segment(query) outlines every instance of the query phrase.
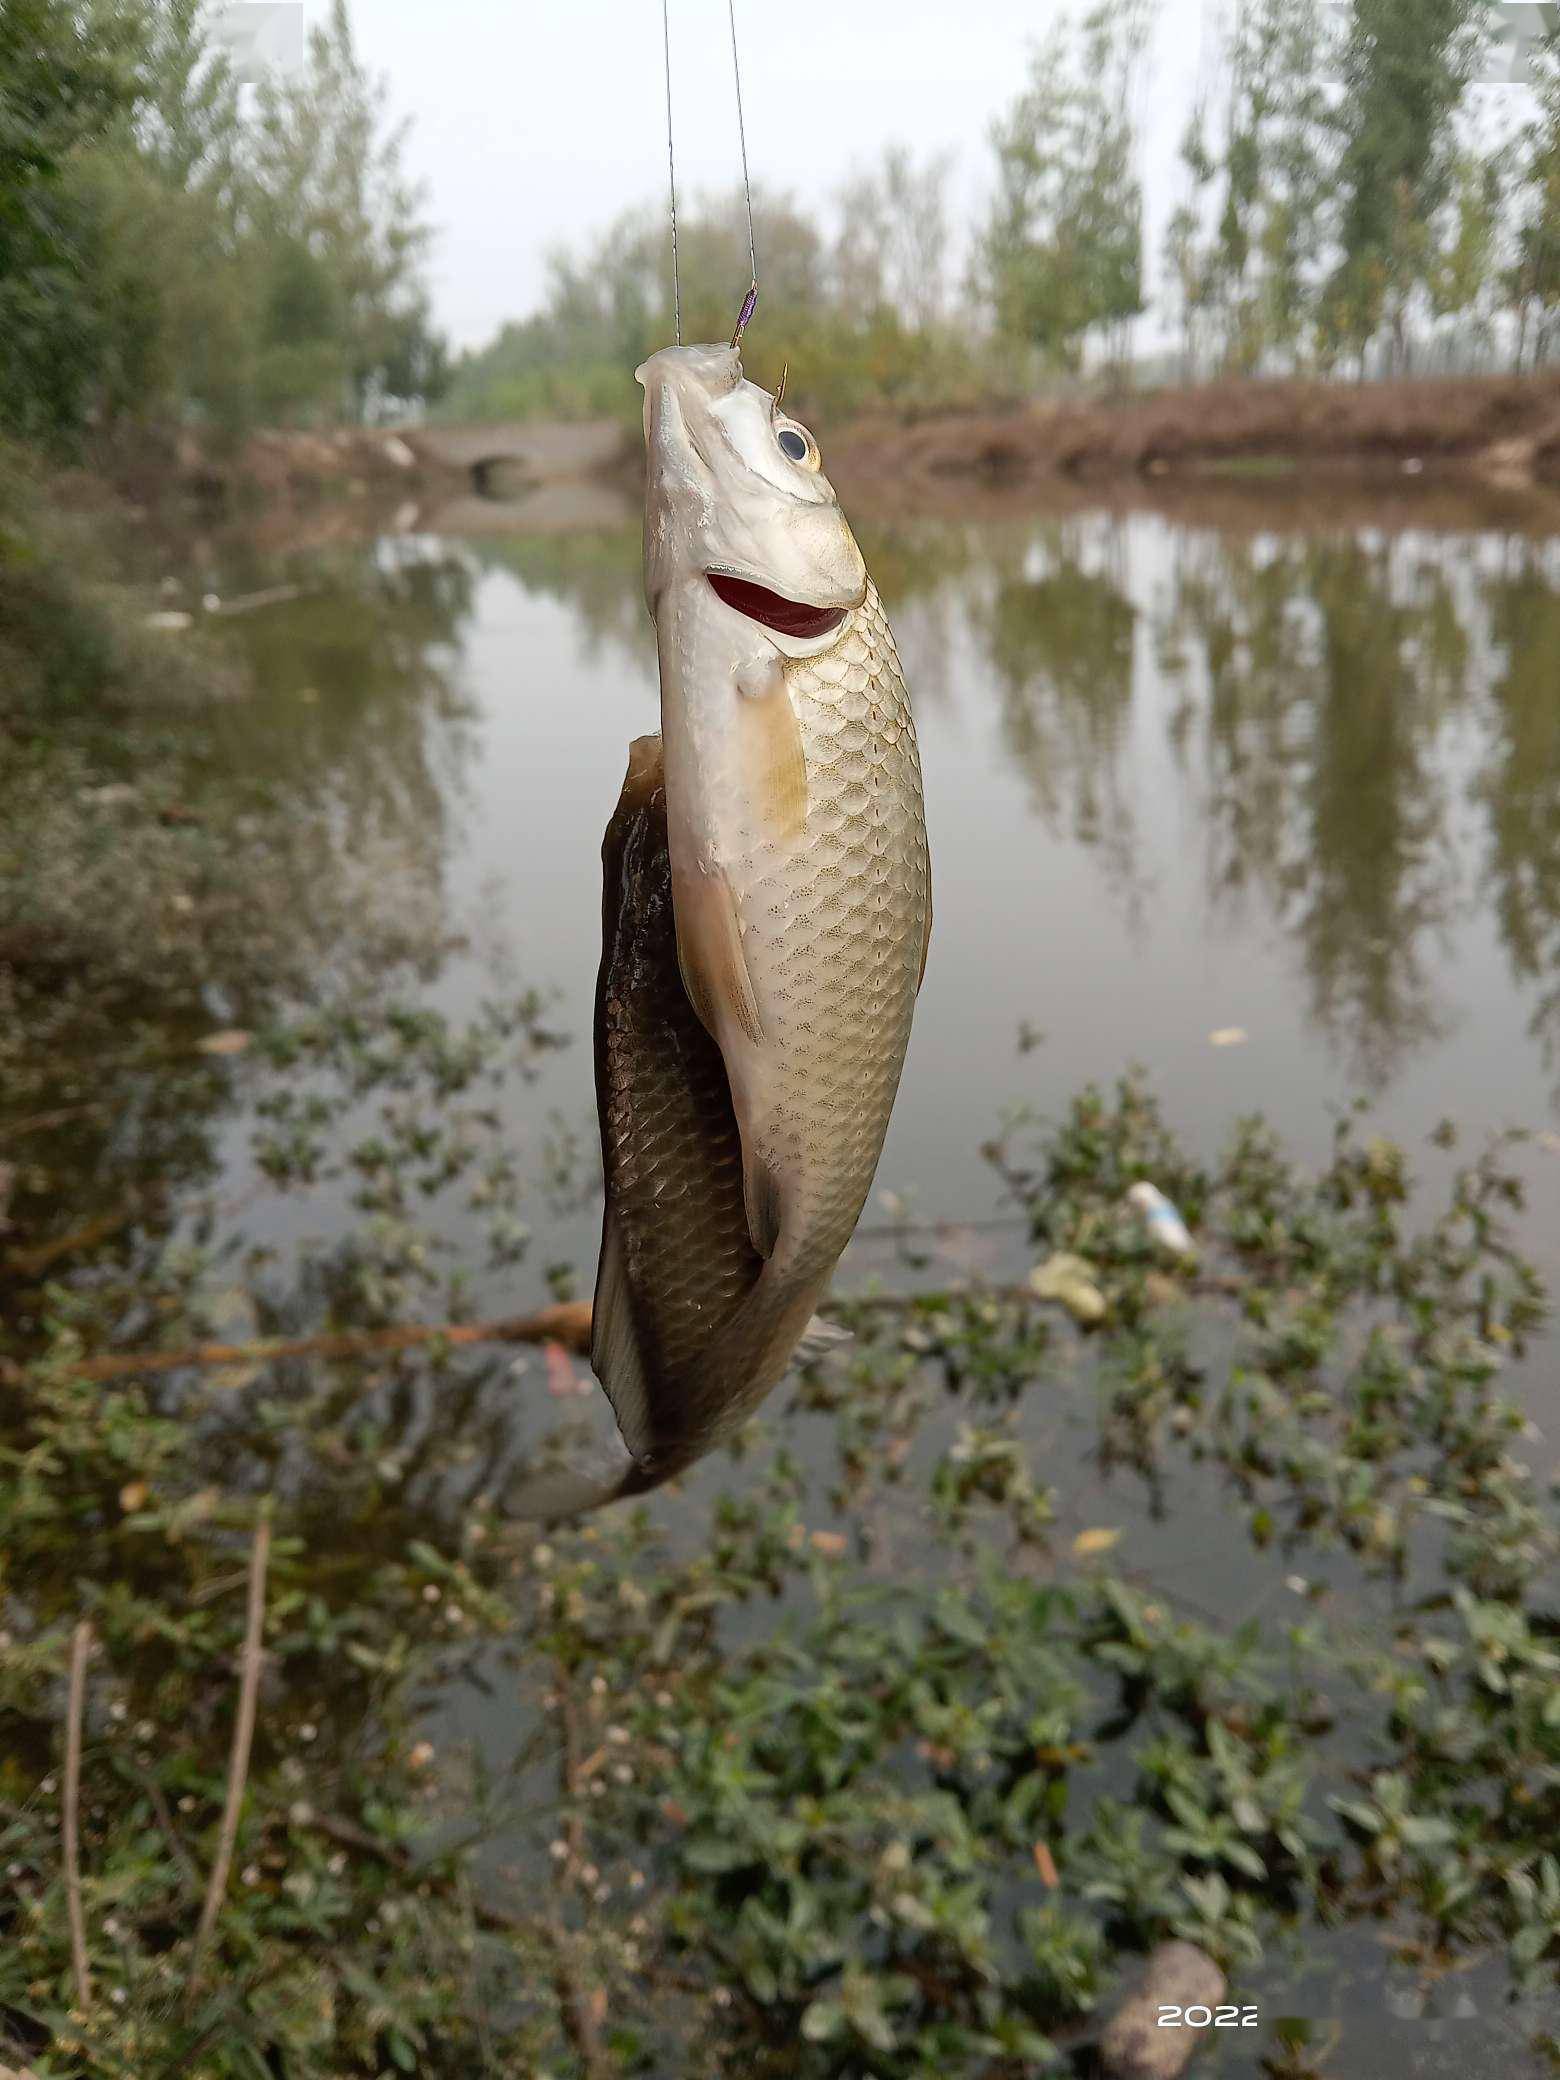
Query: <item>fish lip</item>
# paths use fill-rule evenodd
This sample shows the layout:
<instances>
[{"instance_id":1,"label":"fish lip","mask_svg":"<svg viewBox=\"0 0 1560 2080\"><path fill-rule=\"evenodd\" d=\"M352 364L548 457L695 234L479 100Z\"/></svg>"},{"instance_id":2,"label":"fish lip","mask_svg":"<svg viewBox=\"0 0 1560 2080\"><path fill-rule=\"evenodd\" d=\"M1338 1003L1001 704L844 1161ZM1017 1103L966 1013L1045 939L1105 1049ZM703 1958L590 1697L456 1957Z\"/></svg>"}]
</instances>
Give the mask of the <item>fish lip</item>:
<instances>
[{"instance_id":1,"label":"fish lip","mask_svg":"<svg viewBox=\"0 0 1560 2080\"><path fill-rule=\"evenodd\" d=\"M822 604L791 599L745 572L717 565L706 570L706 580L721 602L771 632L804 640L818 638L835 632L853 609L860 606L866 594L844 603L833 602Z\"/></svg>"}]
</instances>

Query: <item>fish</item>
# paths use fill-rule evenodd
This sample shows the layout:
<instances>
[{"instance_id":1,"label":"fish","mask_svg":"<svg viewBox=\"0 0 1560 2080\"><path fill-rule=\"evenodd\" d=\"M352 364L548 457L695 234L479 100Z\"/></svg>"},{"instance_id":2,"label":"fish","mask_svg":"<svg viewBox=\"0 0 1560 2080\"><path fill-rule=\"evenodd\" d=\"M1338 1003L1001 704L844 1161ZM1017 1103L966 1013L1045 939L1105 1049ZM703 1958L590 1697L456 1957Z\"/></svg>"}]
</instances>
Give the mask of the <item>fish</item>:
<instances>
[{"instance_id":1,"label":"fish","mask_svg":"<svg viewBox=\"0 0 1560 2080\"><path fill-rule=\"evenodd\" d=\"M599 1332L613 1318L600 1293L626 1294L645 1384L652 1474L620 1442L591 1465L555 1467L533 1474L509 1500L518 1515L569 1515L658 1485L672 1466L703 1455L697 1423L687 1423L677 1388L713 1332L754 1286L764 1265L749 1237L743 1198L741 1144L723 1058L687 999L678 964L660 736L652 733L631 742L626 774L602 842L602 947L594 1011L594 1063L605 1200L592 1357L599 1375L614 1376L614 1357Z\"/></svg>"},{"instance_id":2,"label":"fish","mask_svg":"<svg viewBox=\"0 0 1560 2080\"><path fill-rule=\"evenodd\" d=\"M598 990L597 1067L607 1194L593 1316L592 1364L614 1409L627 1462L607 1475L558 1476L542 1496L580 1508L658 1486L733 1435L790 1368L869 1195L902 1073L932 928L931 883L921 767L910 701L886 616L810 432L744 374L736 347L665 348L635 371L646 395L645 584L661 670L660 763L639 746L605 848L604 961ZM647 1205L664 1215L664 1228L645 1234ZM683 1006L667 988L674 960ZM652 841L664 816L664 856Z\"/></svg>"}]
</instances>

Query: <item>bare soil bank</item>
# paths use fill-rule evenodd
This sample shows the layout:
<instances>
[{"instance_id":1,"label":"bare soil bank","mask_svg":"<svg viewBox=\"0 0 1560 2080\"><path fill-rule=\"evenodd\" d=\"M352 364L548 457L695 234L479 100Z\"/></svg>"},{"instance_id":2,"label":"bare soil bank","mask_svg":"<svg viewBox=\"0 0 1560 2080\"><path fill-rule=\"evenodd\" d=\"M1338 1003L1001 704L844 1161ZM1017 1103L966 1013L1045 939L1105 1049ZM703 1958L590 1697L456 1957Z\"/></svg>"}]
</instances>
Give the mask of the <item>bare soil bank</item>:
<instances>
[{"instance_id":1,"label":"bare soil bank","mask_svg":"<svg viewBox=\"0 0 1560 2080\"><path fill-rule=\"evenodd\" d=\"M1351 473L1379 489L1384 475L1450 474L1516 490L1560 485L1560 372L1524 376L1420 379L1358 385L1297 381L1247 382L1035 403L1018 409L946 415L908 423L889 416L822 428L832 479L853 502L940 506L972 496L1013 495L1040 481L1128 485L1133 479L1248 479L1271 486L1284 477L1323 470L1334 483ZM236 448L221 449L189 432L147 436L100 462L100 473L131 499L152 505L170 494L212 508L305 506L350 499L440 501L485 491L495 500L578 485L637 493L643 456L636 429L596 423L502 429L448 428L276 430L254 434ZM505 443L516 452L500 458L512 482L477 482L470 457Z\"/></svg>"},{"instance_id":2,"label":"bare soil bank","mask_svg":"<svg viewBox=\"0 0 1560 2080\"><path fill-rule=\"evenodd\" d=\"M1453 466L1511 482L1560 477L1560 372L1526 376L1420 379L1358 385L1301 381L1246 382L1039 404L1013 412L948 416L913 424L866 422L836 432L828 445L831 475L860 484L874 478L913 485L939 479L975 477L1004 484L1047 475L1089 479L1215 469Z\"/></svg>"}]
</instances>

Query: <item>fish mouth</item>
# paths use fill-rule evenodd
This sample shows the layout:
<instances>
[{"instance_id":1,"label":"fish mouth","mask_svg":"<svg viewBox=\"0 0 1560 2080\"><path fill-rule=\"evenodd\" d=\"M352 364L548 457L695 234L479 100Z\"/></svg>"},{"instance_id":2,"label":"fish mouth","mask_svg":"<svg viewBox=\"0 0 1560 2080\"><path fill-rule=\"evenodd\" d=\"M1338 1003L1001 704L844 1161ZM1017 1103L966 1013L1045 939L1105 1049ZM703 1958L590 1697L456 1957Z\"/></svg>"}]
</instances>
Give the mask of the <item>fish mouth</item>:
<instances>
[{"instance_id":1,"label":"fish mouth","mask_svg":"<svg viewBox=\"0 0 1560 2080\"><path fill-rule=\"evenodd\" d=\"M724 603L773 632L797 638L809 639L824 636L842 625L847 609L840 607L823 607L791 600L755 582L712 569L705 574L712 589Z\"/></svg>"}]
</instances>

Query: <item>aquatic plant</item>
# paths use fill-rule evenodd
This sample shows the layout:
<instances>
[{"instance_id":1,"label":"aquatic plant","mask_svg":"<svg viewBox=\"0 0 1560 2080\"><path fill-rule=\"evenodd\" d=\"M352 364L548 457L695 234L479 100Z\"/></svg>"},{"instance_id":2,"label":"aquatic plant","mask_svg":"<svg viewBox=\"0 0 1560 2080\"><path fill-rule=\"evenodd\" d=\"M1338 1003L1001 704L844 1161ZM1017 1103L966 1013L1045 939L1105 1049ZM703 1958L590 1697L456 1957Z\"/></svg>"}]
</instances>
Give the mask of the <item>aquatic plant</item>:
<instances>
[{"instance_id":1,"label":"aquatic plant","mask_svg":"<svg viewBox=\"0 0 1560 2080\"><path fill-rule=\"evenodd\" d=\"M855 1345L807 1375L767 1422L657 1505L539 1532L504 1511L544 1410L586 1410L594 1391L560 1348L538 1369L448 1343L267 1359L261 1338L462 1319L470 1297L448 1239L489 1221L500 1263L546 1179L505 1160L489 1095L557 1040L526 997L456 1029L415 1002L342 1004L265 1029L221 1071L244 1089L267 1192L343 1191L356 1203L339 1246L245 1252L235 1225L164 1218L79 1247L41 1275L10 1264L0 1347L0 1863L0 2060L54 2080L186 2070L213 2075L565 2074L1018 2075L1083 2061L1139 1952L1170 1935L1198 1944L1260 2012L1269 2071L1306 2070L1295 1961L1358 1922L1384 1938L1368 1949L1430 2000L1448 1974L1515 2004L1487 2044L1539 2047L1560 1953L1560 1626L1553 1502L1521 1457L1531 1425L1512 1393L1544 1296L1519 1247L1521 1148L1431 1149L1435 1189L1352 1114L1319 1174L1301 1172L1256 1119L1210 1164L1181 1149L1142 1077L1080 1094L1056 1121L1011 1117L988 1153L1031 1247L1086 1256L1107 1310L1090 1332L1023 1286L950 1278L931 1241L902 1289L842 1296ZM106 1353L181 1349L236 1310L250 1344L221 1365L93 1378ZM1199 1245L1195 1264L1161 1258L1124 1194L1145 1177L1176 1199ZM1186 1595L1170 1552L1190 1522L1208 1562ZM465 1697L486 1699L486 1742L464 1737Z\"/></svg>"}]
</instances>

